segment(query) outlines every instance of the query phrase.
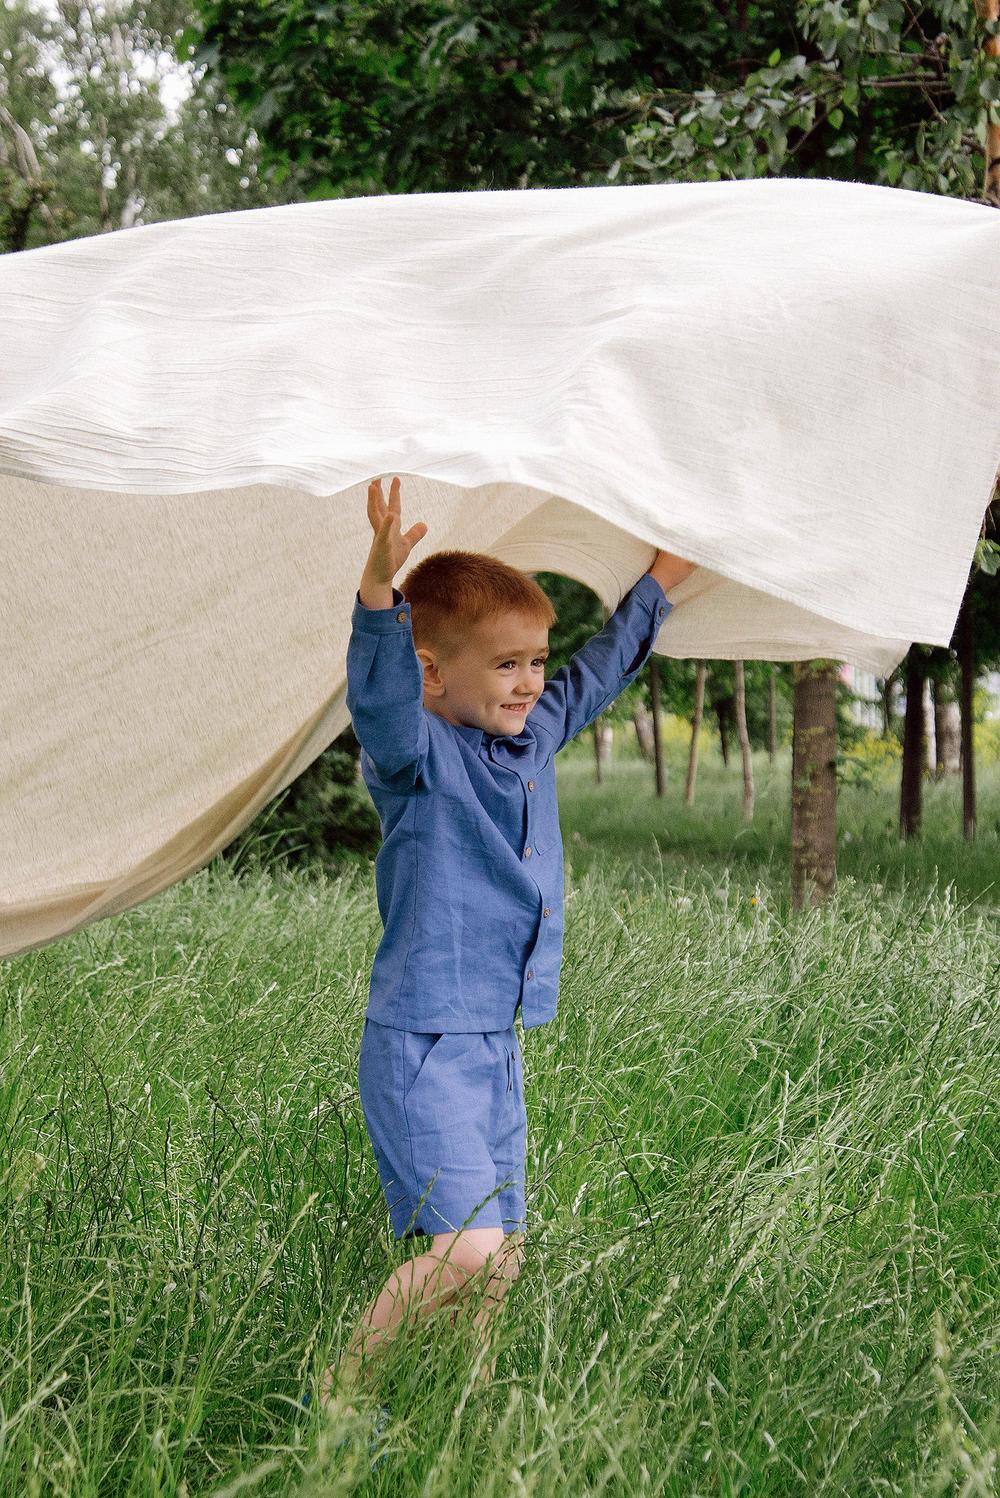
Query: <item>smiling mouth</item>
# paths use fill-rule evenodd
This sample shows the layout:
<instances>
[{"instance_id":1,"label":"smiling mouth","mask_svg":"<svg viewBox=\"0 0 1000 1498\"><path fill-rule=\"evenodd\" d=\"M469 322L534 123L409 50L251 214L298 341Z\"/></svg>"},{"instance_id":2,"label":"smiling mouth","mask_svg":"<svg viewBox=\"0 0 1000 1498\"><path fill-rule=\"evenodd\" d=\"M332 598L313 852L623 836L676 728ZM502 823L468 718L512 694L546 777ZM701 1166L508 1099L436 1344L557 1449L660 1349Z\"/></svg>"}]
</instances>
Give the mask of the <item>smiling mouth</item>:
<instances>
[{"instance_id":1,"label":"smiling mouth","mask_svg":"<svg viewBox=\"0 0 1000 1498\"><path fill-rule=\"evenodd\" d=\"M525 703L524 704L514 705L510 705L506 704L502 705L504 710L513 712L524 713L531 704Z\"/></svg>"}]
</instances>

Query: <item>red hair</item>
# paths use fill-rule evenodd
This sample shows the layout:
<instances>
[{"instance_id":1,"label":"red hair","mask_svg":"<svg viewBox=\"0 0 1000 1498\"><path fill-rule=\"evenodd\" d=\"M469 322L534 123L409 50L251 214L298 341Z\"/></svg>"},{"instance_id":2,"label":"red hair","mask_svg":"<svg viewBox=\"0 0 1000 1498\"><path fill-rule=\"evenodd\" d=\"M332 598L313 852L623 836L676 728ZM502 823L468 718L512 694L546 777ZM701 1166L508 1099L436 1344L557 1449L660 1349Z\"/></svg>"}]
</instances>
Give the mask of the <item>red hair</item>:
<instances>
[{"instance_id":1,"label":"red hair","mask_svg":"<svg viewBox=\"0 0 1000 1498\"><path fill-rule=\"evenodd\" d=\"M435 650L446 659L458 653L466 641L468 630L483 620L509 612L518 613L547 630L555 623L557 616L550 600L531 575L484 553L456 550L434 552L417 563L398 586L410 606L414 647Z\"/></svg>"}]
</instances>

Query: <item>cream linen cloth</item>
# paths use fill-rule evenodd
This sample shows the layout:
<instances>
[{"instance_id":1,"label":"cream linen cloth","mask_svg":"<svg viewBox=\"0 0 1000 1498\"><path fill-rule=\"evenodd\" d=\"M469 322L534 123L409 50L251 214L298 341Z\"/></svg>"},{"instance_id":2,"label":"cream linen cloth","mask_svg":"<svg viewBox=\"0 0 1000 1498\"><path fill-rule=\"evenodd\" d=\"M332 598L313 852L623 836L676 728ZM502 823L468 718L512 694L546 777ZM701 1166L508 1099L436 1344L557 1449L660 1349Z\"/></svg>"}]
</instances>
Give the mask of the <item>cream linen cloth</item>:
<instances>
[{"instance_id":1,"label":"cream linen cloth","mask_svg":"<svg viewBox=\"0 0 1000 1498\"><path fill-rule=\"evenodd\" d=\"M351 607L371 538L365 498L371 476L401 474L404 529L420 518L430 527L408 564L439 548L482 550L525 570L555 570L588 583L611 609L663 546L700 564L673 597L656 649L674 657L795 659L826 655L886 673L915 641L949 641L1000 458L1000 215L981 204L869 185L806 178L382 196L321 201L163 222L0 258L0 498L5 556L0 583L0 955L17 953L137 904L205 864L346 727L345 662Z\"/></svg>"}]
</instances>

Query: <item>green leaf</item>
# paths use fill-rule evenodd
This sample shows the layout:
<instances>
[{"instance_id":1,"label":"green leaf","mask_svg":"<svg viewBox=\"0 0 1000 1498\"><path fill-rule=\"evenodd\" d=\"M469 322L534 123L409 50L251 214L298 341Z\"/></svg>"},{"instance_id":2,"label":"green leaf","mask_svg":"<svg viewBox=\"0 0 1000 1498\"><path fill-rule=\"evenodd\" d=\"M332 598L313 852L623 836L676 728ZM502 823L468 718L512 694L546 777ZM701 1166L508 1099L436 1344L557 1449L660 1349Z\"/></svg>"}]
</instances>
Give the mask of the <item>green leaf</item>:
<instances>
[{"instance_id":1,"label":"green leaf","mask_svg":"<svg viewBox=\"0 0 1000 1498\"><path fill-rule=\"evenodd\" d=\"M781 54L780 49L775 48L769 56L768 61L768 65L772 67L776 66L780 60Z\"/></svg>"},{"instance_id":2,"label":"green leaf","mask_svg":"<svg viewBox=\"0 0 1000 1498\"><path fill-rule=\"evenodd\" d=\"M627 39L617 39L606 37L597 37L593 44L594 60L599 63L611 62L626 56L631 47L639 44L631 42Z\"/></svg>"},{"instance_id":3,"label":"green leaf","mask_svg":"<svg viewBox=\"0 0 1000 1498\"><path fill-rule=\"evenodd\" d=\"M839 129L843 123L844 117L843 111L838 108L830 111L828 115L829 122L835 129Z\"/></svg>"},{"instance_id":4,"label":"green leaf","mask_svg":"<svg viewBox=\"0 0 1000 1498\"><path fill-rule=\"evenodd\" d=\"M987 539L980 539L977 543L974 560L974 564L987 575L995 576L1000 568L1000 545Z\"/></svg>"}]
</instances>

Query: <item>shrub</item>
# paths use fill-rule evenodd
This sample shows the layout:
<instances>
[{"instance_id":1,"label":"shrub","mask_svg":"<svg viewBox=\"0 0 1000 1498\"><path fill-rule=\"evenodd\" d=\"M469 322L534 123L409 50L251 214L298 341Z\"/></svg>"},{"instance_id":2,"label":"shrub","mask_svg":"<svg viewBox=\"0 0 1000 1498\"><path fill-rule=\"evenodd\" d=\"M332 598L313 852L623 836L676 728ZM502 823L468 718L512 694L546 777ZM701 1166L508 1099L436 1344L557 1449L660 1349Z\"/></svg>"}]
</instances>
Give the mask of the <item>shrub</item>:
<instances>
[{"instance_id":1,"label":"shrub","mask_svg":"<svg viewBox=\"0 0 1000 1498\"><path fill-rule=\"evenodd\" d=\"M989 719L975 725L974 730L974 758L981 757L984 763L993 764L1000 764L1000 718L996 719Z\"/></svg>"},{"instance_id":2,"label":"shrub","mask_svg":"<svg viewBox=\"0 0 1000 1498\"><path fill-rule=\"evenodd\" d=\"M867 727L863 732L857 735L849 747L841 747L838 753L837 778L839 785L863 787L872 787L888 772L897 773L902 757L902 748L898 739L893 735L886 737Z\"/></svg>"}]
</instances>

